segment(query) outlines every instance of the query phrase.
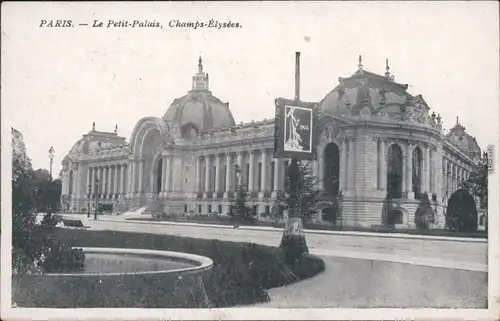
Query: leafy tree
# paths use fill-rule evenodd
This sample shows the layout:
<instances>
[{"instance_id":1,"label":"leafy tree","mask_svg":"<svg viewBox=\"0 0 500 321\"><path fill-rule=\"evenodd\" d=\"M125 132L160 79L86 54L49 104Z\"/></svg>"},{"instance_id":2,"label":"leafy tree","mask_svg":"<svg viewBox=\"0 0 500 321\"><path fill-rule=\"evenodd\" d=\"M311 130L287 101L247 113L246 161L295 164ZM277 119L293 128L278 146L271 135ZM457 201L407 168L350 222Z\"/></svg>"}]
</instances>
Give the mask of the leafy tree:
<instances>
[{"instance_id":1,"label":"leafy tree","mask_svg":"<svg viewBox=\"0 0 500 321\"><path fill-rule=\"evenodd\" d=\"M59 202L62 188L62 184L61 179L51 180L50 175L48 170L44 169L39 169L34 172L34 181L36 192L36 200L38 212L47 212L52 211L56 209Z\"/></svg>"},{"instance_id":2,"label":"leafy tree","mask_svg":"<svg viewBox=\"0 0 500 321\"><path fill-rule=\"evenodd\" d=\"M474 196L478 197L480 201L480 207L487 209L488 205L488 175L489 161L486 153L480 160L477 166L470 174L467 180L462 181L459 187L468 191Z\"/></svg>"},{"instance_id":3,"label":"leafy tree","mask_svg":"<svg viewBox=\"0 0 500 321\"><path fill-rule=\"evenodd\" d=\"M460 189L452 194L448 202L448 205L446 209L446 224L448 228L459 231L472 232L476 230L478 226L477 217L477 211L476 204L471 194L466 189Z\"/></svg>"},{"instance_id":4,"label":"leafy tree","mask_svg":"<svg viewBox=\"0 0 500 321\"><path fill-rule=\"evenodd\" d=\"M312 217L315 213L321 192L320 190L316 189L316 185L317 179L311 175L310 167L308 163L299 163L294 158L287 169L285 180L285 192L281 201L286 205L288 212L288 216L280 246L280 249L284 255L285 259L288 263L292 263L299 259L304 254L308 253L308 249L303 229L303 222Z\"/></svg>"},{"instance_id":5,"label":"leafy tree","mask_svg":"<svg viewBox=\"0 0 500 321\"><path fill-rule=\"evenodd\" d=\"M418 207L415 213L415 219L414 217L416 228L424 230L429 228L429 224L433 224L435 219L435 210L432 206L429 200L427 193L423 193Z\"/></svg>"},{"instance_id":6,"label":"leafy tree","mask_svg":"<svg viewBox=\"0 0 500 321\"><path fill-rule=\"evenodd\" d=\"M12 128L12 251L12 268L14 274L25 273L42 273L46 271L62 270L67 271L75 267L81 267L83 264L84 257L80 251L61 244L57 244L50 235L50 228L42 228L35 225L37 204L36 199L37 190L35 173L32 167L30 158L28 157L21 133ZM74 260L69 260L61 261L65 257L74 257Z\"/></svg>"},{"instance_id":7,"label":"leafy tree","mask_svg":"<svg viewBox=\"0 0 500 321\"><path fill-rule=\"evenodd\" d=\"M279 194L275 202L278 205L284 205L289 211L289 215L291 207L295 209L294 217L300 217L303 223L311 219L315 216L318 209L317 207L322 191L317 188L318 179L312 175L312 171L308 162L297 163L297 179L295 184L294 182L294 178L289 169L287 169L285 180L285 193Z\"/></svg>"},{"instance_id":8,"label":"leafy tree","mask_svg":"<svg viewBox=\"0 0 500 321\"><path fill-rule=\"evenodd\" d=\"M13 248L12 253L12 264L13 272L34 272L38 270L35 262L36 256L29 255L31 243L29 239L35 224L35 211L36 207L35 196L36 191L34 181L34 172L32 168L31 161L26 152L26 148L22 138L21 133L12 128L12 244Z\"/></svg>"},{"instance_id":9,"label":"leafy tree","mask_svg":"<svg viewBox=\"0 0 500 321\"><path fill-rule=\"evenodd\" d=\"M250 223L254 223L255 219L252 215L251 208L247 204L249 194L247 188L245 184L238 184L237 190L234 194L231 200L230 204L231 210L230 208L229 215L231 216L235 223L241 222Z\"/></svg>"}]
</instances>

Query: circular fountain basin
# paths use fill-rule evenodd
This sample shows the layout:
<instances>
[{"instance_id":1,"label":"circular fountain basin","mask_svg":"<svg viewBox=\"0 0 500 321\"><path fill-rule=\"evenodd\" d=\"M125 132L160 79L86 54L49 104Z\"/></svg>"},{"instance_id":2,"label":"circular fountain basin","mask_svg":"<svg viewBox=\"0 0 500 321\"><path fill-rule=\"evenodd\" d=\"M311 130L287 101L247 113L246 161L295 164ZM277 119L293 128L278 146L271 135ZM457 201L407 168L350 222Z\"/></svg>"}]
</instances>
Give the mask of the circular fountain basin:
<instances>
[{"instance_id":1,"label":"circular fountain basin","mask_svg":"<svg viewBox=\"0 0 500 321\"><path fill-rule=\"evenodd\" d=\"M211 268L214 262L209 258L192 254L179 252L139 249L105 248L82 248L85 255L85 262L83 271L75 273L51 273L45 275L65 275L69 276L88 275L109 275L132 274L185 274L202 272Z\"/></svg>"},{"instance_id":2,"label":"circular fountain basin","mask_svg":"<svg viewBox=\"0 0 500 321\"><path fill-rule=\"evenodd\" d=\"M85 255L85 262L83 270L73 273L52 273L40 275L25 275L19 277L19 288L18 293L14 293L14 300L19 307L38 307L69 308L98 307L181 308L185 306L191 306L194 300L202 307L208 304L203 281L213 266L213 262L210 258L187 253L154 250L138 249L106 248L82 248Z\"/></svg>"}]
</instances>

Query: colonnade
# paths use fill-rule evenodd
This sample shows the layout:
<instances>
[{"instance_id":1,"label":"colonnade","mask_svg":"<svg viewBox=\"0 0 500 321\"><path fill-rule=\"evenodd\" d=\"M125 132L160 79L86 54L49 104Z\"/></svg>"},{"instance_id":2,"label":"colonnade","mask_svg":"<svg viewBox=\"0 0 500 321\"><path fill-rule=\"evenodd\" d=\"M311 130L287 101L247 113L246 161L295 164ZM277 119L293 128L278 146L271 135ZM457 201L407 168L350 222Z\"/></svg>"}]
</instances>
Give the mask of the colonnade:
<instances>
[{"instance_id":1,"label":"colonnade","mask_svg":"<svg viewBox=\"0 0 500 321\"><path fill-rule=\"evenodd\" d=\"M126 185L125 187L126 176L125 171L128 165L124 163L119 163L115 164L92 166L88 168L86 180L86 196L90 194L92 198L96 195L103 199L112 199L120 196L124 196L126 192Z\"/></svg>"},{"instance_id":2,"label":"colonnade","mask_svg":"<svg viewBox=\"0 0 500 321\"><path fill-rule=\"evenodd\" d=\"M201 192L203 198L227 198L231 192L235 192L238 185L236 174L238 168L240 172L240 182L248 187L248 192L261 198L276 195L277 192L284 189L285 160L281 158L272 158L272 151L268 149L258 149L260 150L241 151L201 155L195 159L195 190L199 195Z\"/></svg>"},{"instance_id":3,"label":"colonnade","mask_svg":"<svg viewBox=\"0 0 500 321\"><path fill-rule=\"evenodd\" d=\"M458 162L451 159L447 157L443 157L443 178L444 182L443 185L443 190L444 194L450 197L452 193L458 189L461 182L469 178L470 172L465 166L463 166Z\"/></svg>"},{"instance_id":4,"label":"colonnade","mask_svg":"<svg viewBox=\"0 0 500 321\"><path fill-rule=\"evenodd\" d=\"M400 166L401 174L401 191L408 199L414 199L413 180L413 166L416 165L414 161L414 153L417 147L422 151L422 158L415 160L420 163L421 169L420 175L421 179L419 189L421 193L436 194L437 178L435 171L437 152L431 148L428 144L421 144L410 141L392 141L385 138L379 138L377 145L378 154L377 163L378 172L377 185L378 190L387 190L387 184L388 171L391 166ZM392 144L395 144L401 148L401 164L390 164L388 158Z\"/></svg>"}]
</instances>

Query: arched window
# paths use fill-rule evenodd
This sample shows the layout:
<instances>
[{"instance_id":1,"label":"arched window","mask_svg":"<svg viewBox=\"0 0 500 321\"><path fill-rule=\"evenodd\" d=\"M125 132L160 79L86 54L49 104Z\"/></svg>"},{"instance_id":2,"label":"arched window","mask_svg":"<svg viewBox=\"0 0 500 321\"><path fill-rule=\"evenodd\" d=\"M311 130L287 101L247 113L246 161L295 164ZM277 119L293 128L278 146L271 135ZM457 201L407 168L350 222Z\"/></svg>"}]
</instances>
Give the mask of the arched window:
<instances>
[{"instance_id":1,"label":"arched window","mask_svg":"<svg viewBox=\"0 0 500 321\"><path fill-rule=\"evenodd\" d=\"M422 188L422 178L423 174L422 169L423 159L423 155L422 151L420 147L416 147L413 152L412 155L412 191L414 192L416 200L421 198Z\"/></svg>"},{"instance_id":2,"label":"arched window","mask_svg":"<svg viewBox=\"0 0 500 321\"><path fill-rule=\"evenodd\" d=\"M403 158L402 151L400 146L396 144L392 144L387 151L387 196L390 198L401 198L402 194L402 185L403 163Z\"/></svg>"},{"instance_id":3,"label":"arched window","mask_svg":"<svg viewBox=\"0 0 500 321\"><path fill-rule=\"evenodd\" d=\"M338 145L334 143L330 143L325 147L324 154L324 181L323 186L324 192L328 195L333 196L337 196L339 191L339 179L340 175L339 168L339 161L340 151Z\"/></svg>"}]
</instances>

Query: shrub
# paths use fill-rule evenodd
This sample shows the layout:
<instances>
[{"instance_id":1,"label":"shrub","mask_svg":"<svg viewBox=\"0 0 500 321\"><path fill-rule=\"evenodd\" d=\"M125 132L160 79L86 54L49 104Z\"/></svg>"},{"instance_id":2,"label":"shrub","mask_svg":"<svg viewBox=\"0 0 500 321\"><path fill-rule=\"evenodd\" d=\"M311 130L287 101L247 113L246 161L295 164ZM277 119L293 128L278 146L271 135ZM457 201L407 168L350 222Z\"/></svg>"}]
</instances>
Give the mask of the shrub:
<instances>
[{"instance_id":1,"label":"shrub","mask_svg":"<svg viewBox=\"0 0 500 321\"><path fill-rule=\"evenodd\" d=\"M428 229L429 225L429 217L431 217L432 213L431 205L429 200L428 197L427 193L425 193L421 196L419 205L415 213L415 217L414 218L416 227L419 229L423 230Z\"/></svg>"},{"instance_id":2,"label":"shrub","mask_svg":"<svg viewBox=\"0 0 500 321\"><path fill-rule=\"evenodd\" d=\"M470 193L466 190L462 189L457 191L450 197L446 211L446 226L452 230L470 232L477 230L478 225L477 218L477 211L476 204Z\"/></svg>"}]
</instances>

